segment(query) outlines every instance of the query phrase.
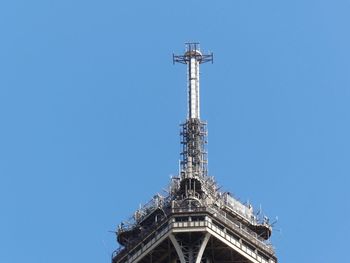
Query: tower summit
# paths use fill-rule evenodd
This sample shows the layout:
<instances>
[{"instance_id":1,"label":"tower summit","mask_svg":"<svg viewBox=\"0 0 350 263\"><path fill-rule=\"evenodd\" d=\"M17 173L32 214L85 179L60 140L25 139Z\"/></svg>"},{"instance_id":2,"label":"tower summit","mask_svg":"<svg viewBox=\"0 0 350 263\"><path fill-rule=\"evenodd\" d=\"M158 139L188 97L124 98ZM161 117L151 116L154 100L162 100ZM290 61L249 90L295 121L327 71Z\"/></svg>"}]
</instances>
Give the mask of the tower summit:
<instances>
[{"instance_id":1,"label":"tower summit","mask_svg":"<svg viewBox=\"0 0 350 263\"><path fill-rule=\"evenodd\" d=\"M181 168L178 176L173 177L165 194L157 194L147 203L135 212L130 220L124 222L119 225L117 231L117 240L121 246L112 254L112 263L234 263L238 262L255 263L278 263L274 250L269 241L272 232L272 228L267 217L259 218L258 214L254 213L252 206L241 203L228 192L221 192L213 177L208 176L207 161L207 155L205 147L207 134L206 123L200 120L200 110L199 65L206 62L213 62L213 54L202 54L199 48L199 43L186 43L186 50L184 55L173 55L173 63L187 64L188 88L188 113L186 121L181 125L181 142L183 146L181 157Z\"/></svg>"},{"instance_id":2,"label":"tower summit","mask_svg":"<svg viewBox=\"0 0 350 263\"><path fill-rule=\"evenodd\" d=\"M199 43L186 43L186 50L184 55L173 55L173 63L178 63L187 64L188 90L188 113L186 122L182 126L182 133L181 131L183 150L180 157L182 157L181 164L181 179L187 178L202 177L207 176L207 154L205 148L207 132L206 129L206 123L200 120L200 99L199 76L199 65L206 62L213 62L213 54L204 55L200 52Z\"/></svg>"}]
</instances>

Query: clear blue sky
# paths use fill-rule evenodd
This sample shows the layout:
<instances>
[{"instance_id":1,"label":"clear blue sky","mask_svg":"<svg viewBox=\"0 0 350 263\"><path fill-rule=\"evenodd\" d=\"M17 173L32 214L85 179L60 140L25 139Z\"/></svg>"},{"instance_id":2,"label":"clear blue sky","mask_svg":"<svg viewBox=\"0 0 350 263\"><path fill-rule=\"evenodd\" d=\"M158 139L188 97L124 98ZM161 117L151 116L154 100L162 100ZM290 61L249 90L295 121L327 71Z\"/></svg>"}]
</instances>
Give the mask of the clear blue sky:
<instances>
[{"instance_id":1,"label":"clear blue sky","mask_svg":"<svg viewBox=\"0 0 350 263\"><path fill-rule=\"evenodd\" d=\"M138 207L167 185L170 175L177 173L180 146L178 125L186 116L186 74L184 65L172 66L172 52L182 53L185 41L201 41L202 51L214 51L215 63L203 65L201 78L202 116L209 124L209 170L223 188L232 192L244 201L249 200L272 218L278 215L279 221L272 239L281 262L346 262L348 258L350 202L350 138L350 1L296 0L291 1L269 0L264 1L242 0L211 1L199 0L156 1L88 0L3 0L0 7L0 262L13 263L110 262L110 255L117 245L112 231Z\"/></svg>"}]
</instances>

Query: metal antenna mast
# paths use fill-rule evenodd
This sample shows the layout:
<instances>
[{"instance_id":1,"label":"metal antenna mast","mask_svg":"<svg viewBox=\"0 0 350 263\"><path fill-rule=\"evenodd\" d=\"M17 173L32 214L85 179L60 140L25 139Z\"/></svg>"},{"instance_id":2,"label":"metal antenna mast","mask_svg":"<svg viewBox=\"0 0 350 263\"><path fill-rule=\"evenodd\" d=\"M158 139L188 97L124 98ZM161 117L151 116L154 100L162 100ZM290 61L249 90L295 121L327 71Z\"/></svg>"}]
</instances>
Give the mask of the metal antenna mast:
<instances>
[{"instance_id":1,"label":"metal antenna mast","mask_svg":"<svg viewBox=\"0 0 350 263\"><path fill-rule=\"evenodd\" d=\"M188 66L188 119L200 119L200 109L199 88L199 64L209 62L213 62L213 54L204 55L200 51L199 47L199 43L186 43L186 51L184 55L173 55L173 63L180 63L189 65Z\"/></svg>"},{"instance_id":2,"label":"metal antenna mast","mask_svg":"<svg viewBox=\"0 0 350 263\"><path fill-rule=\"evenodd\" d=\"M198 176L202 177L207 175L207 154L205 148L207 132L206 129L206 123L200 120L200 105L199 72L199 65L208 62L213 62L213 54L203 54L200 52L199 43L186 43L186 50L184 55L173 55L173 64L178 63L187 64L188 90L188 114L186 122L182 126L182 130L181 134L183 147L181 165L181 178L190 178Z\"/></svg>"}]
</instances>

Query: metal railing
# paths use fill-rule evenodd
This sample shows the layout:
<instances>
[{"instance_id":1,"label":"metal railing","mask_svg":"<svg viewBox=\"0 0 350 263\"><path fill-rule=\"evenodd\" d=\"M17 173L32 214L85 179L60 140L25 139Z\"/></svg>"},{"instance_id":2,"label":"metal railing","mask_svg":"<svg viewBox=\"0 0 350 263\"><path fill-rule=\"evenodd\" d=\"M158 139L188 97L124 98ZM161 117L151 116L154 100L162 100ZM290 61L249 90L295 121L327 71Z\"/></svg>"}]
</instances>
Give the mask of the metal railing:
<instances>
[{"instance_id":1,"label":"metal railing","mask_svg":"<svg viewBox=\"0 0 350 263\"><path fill-rule=\"evenodd\" d=\"M258 236L255 232L246 228L243 228L241 223L233 221L227 218L225 212L221 211L214 207L187 207L183 208L172 208L169 214L159 222L153 224L148 230L144 232L139 234L129 245L130 246L137 245L140 241L148 239L157 234L157 229L162 229L167 222L170 216L174 214L197 213L208 213L214 218L218 219L222 223L227 226L232 230L237 233L249 240L252 244L265 251L272 255L275 253L273 247L270 245L265 243L263 239ZM112 258L114 258L118 255L119 257L132 251L126 248L120 248L113 252Z\"/></svg>"},{"instance_id":2,"label":"metal railing","mask_svg":"<svg viewBox=\"0 0 350 263\"><path fill-rule=\"evenodd\" d=\"M180 213L207 212L213 216L217 218L225 224L227 225L246 238L250 241L257 246L266 250L271 254L274 254L274 250L272 246L266 243L263 238L259 237L255 232L247 228L243 228L242 224L231 220L226 217L226 213L212 206L213 207L197 207L187 208L189 207L183 208L174 208L172 209L172 213Z\"/></svg>"},{"instance_id":3,"label":"metal railing","mask_svg":"<svg viewBox=\"0 0 350 263\"><path fill-rule=\"evenodd\" d=\"M173 229L191 227L195 228L202 227L206 227L210 229L217 234L226 239L226 240L242 250L250 256L254 258L258 261L262 263L272 263L276 261L272 257L268 260L265 259L258 254L257 251L253 250L246 245L241 242L235 237L224 231L214 224L208 219L202 220L204 221L199 221L167 222L168 224L164 227L160 228L160 230L152 233L154 234L142 240L149 240L146 242L141 244L130 250L127 249L114 251L112 257L112 262L117 262L116 258L118 255L119 261L120 261L126 258L128 259L124 262L132 262L144 253L148 249ZM271 256L274 255L274 251L271 251Z\"/></svg>"},{"instance_id":4,"label":"metal railing","mask_svg":"<svg viewBox=\"0 0 350 263\"><path fill-rule=\"evenodd\" d=\"M261 238L253 231L246 228L243 228L241 224L233 221L229 219L225 216L222 214L225 212L222 212L216 209L212 208L208 208L208 210L210 210L214 211L214 215L212 212L213 216L219 218L219 220L223 222L231 228L246 238L255 245L262 249L267 250L272 256L275 253L273 247L270 245L265 243L265 241Z\"/></svg>"}]
</instances>

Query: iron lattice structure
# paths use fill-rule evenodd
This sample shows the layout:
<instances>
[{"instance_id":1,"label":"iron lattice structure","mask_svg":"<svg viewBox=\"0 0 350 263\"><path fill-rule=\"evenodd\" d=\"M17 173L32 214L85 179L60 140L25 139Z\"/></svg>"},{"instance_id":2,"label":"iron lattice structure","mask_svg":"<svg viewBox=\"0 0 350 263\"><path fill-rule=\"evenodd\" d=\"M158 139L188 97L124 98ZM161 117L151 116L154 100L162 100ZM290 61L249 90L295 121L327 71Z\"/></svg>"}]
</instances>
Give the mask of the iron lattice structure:
<instances>
[{"instance_id":1,"label":"iron lattice structure","mask_svg":"<svg viewBox=\"0 0 350 263\"><path fill-rule=\"evenodd\" d=\"M130 220L124 222L119 225L117 231L117 240L121 246L112 254L112 263L177 263L233 263L237 262L270 263L277 263L277 259L273 248L269 242L272 230L269 220L265 217L261 218L255 214L251 205L241 203L228 192L221 192L213 177L208 176L206 144L207 131L205 122L200 120L199 87L199 64L213 61L213 54L201 54L198 43L186 43L186 50L184 55L173 55L173 62L186 64L188 75L188 113L186 121L181 125L181 141L183 148L181 155L181 168L178 176L172 178L167 191L164 195L156 194L151 201L136 211Z\"/></svg>"},{"instance_id":2,"label":"iron lattice structure","mask_svg":"<svg viewBox=\"0 0 350 263\"><path fill-rule=\"evenodd\" d=\"M181 124L182 130L180 133L181 137L181 144L183 145L183 149L181 153L181 178L192 176L192 175L204 177L208 175L207 162L207 153L206 149L207 137L207 132L206 123L201 121L198 119L189 119L183 124Z\"/></svg>"}]
</instances>

